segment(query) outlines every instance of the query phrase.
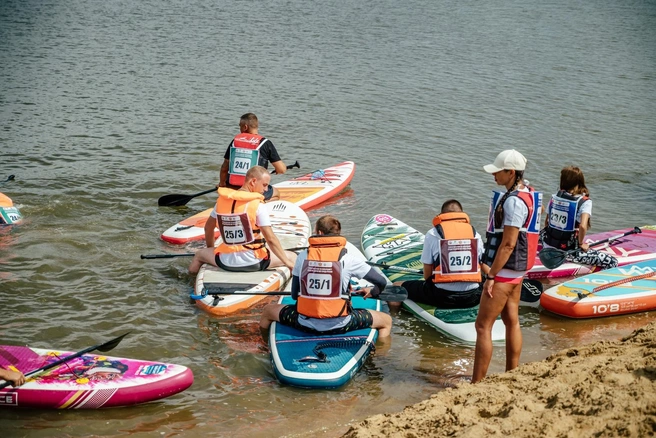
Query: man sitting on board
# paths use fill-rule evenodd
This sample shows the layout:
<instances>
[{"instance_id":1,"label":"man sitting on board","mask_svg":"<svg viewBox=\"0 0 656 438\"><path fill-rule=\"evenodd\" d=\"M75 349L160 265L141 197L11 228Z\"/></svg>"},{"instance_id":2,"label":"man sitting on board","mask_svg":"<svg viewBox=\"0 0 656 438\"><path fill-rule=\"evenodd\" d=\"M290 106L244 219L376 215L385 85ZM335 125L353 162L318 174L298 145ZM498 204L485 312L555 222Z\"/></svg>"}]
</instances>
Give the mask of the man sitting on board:
<instances>
[{"instance_id":1,"label":"man sitting on board","mask_svg":"<svg viewBox=\"0 0 656 438\"><path fill-rule=\"evenodd\" d=\"M218 189L219 195L216 205L205 225L205 237L207 248L197 251L188 269L191 274L197 273L204 262L228 271L243 272L258 271L285 265L292 270L297 254L283 249L271 226L269 213L263 202L264 198L263 193L269 187L270 175L264 167L254 166L245 174L245 182L239 190L222 187ZM222 239L221 244L215 248L215 226L219 229Z\"/></svg>"},{"instance_id":2,"label":"man sitting on board","mask_svg":"<svg viewBox=\"0 0 656 438\"><path fill-rule=\"evenodd\" d=\"M286 167L272 142L258 133L259 122L257 116L251 112L241 116L239 124L240 132L231 142L224 155L224 160L220 172L220 182L218 187L225 187L236 189L243 185L245 176L248 170L254 166L259 165L267 169L269 161L273 166L277 175L286 173ZM265 201L277 200L280 196L278 190L272 186L268 186L267 190L263 193Z\"/></svg>"},{"instance_id":3,"label":"man sitting on board","mask_svg":"<svg viewBox=\"0 0 656 438\"><path fill-rule=\"evenodd\" d=\"M292 272L292 298L298 301L295 305L270 304L265 307L260 322L264 337L273 320L306 332L329 334L341 334L354 330L369 328L378 329L380 339L390 336L392 320L389 314L378 311L352 308L349 295L350 281L352 277L368 280L374 287L363 289L365 298L378 296L387 284L386 279L362 260L347 251L345 238L341 234L341 224L335 217L327 215L318 219L315 226L315 235L310 238L308 249L299 254Z\"/></svg>"},{"instance_id":4,"label":"man sitting on board","mask_svg":"<svg viewBox=\"0 0 656 438\"><path fill-rule=\"evenodd\" d=\"M456 199L450 199L442 205L440 214L433 219L433 226L426 234L421 259L424 265L423 272L424 280L412 280L393 283L404 287L408 292L408 299L442 309L469 308L479 304L482 291L481 284L481 265L480 260L484 249L481 236L470 223L468 215L463 212L461 204ZM402 303L390 302L390 309L398 309ZM482 268L487 271L488 267Z\"/></svg>"}]
</instances>

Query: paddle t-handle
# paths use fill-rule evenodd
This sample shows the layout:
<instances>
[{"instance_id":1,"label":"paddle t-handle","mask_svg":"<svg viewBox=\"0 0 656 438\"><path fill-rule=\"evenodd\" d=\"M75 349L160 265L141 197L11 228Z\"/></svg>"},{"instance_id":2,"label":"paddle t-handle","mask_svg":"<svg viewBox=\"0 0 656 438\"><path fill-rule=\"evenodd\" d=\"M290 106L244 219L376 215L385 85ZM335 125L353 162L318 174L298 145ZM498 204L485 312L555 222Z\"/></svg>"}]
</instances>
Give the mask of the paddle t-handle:
<instances>
[{"instance_id":1,"label":"paddle t-handle","mask_svg":"<svg viewBox=\"0 0 656 438\"><path fill-rule=\"evenodd\" d=\"M104 343L87 348L61 359L29 372L25 374L25 377L29 377L68 362L85 354L92 351L97 350L104 352L110 351L118 345L124 337L128 335L130 331L120 336ZM10 382L6 382L0 385L0 389L2 389L13 384Z\"/></svg>"},{"instance_id":2,"label":"paddle t-handle","mask_svg":"<svg viewBox=\"0 0 656 438\"><path fill-rule=\"evenodd\" d=\"M143 254L139 257L142 259L158 259L165 258L186 257L192 257L196 254L192 253L182 253L178 254L147 254L143 255Z\"/></svg>"}]
</instances>

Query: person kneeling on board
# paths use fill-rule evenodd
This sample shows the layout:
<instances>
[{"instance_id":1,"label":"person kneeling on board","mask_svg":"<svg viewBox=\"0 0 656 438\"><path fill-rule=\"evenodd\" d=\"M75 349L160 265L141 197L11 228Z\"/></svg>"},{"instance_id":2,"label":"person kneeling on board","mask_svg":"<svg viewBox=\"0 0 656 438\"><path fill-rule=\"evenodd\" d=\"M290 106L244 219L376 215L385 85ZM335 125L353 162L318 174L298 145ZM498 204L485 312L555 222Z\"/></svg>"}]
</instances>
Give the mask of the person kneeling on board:
<instances>
[{"instance_id":1,"label":"person kneeling on board","mask_svg":"<svg viewBox=\"0 0 656 438\"><path fill-rule=\"evenodd\" d=\"M586 187L584 175L579 167L567 166L561 170L559 191L553 195L547 209L547 214L545 220L545 226L540 233L540 239L544 248L556 248L563 251L576 250L576 252L566 255L566 261L581 264L600 267L602 269L609 269L618 266L618 260L610 254L589 248L588 244L584 243L586 234L591 225L592 202L588 188Z\"/></svg>"},{"instance_id":2,"label":"person kneeling on board","mask_svg":"<svg viewBox=\"0 0 656 438\"><path fill-rule=\"evenodd\" d=\"M207 248L196 252L188 270L192 274L197 273L204 262L221 268L227 271L242 272L258 271L276 267L285 266L292 270L297 254L283 249L271 226L269 213L264 203L263 193L269 185L270 175L266 169L260 166L254 166L246 173L244 185L238 190L222 187L218 189L219 195L216 205L205 225L205 237ZM215 226L219 229L222 239L220 245L215 248Z\"/></svg>"},{"instance_id":3,"label":"person kneeling on board","mask_svg":"<svg viewBox=\"0 0 656 438\"><path fill-rule=\"evenodd\" d=\"M443 309L470 308L479 304L482 291L480 261L484 248L481 236L470 223L468 215L463 212L461 204L454 198L443 203L440 213L433 220L433 227L426 234L421 259L424 265L423 272L424 280L412 280L393 283L406 289L410 300ZM390 302L390 309L398 309L402 303ZM486 265L483 269L488 270Z\"/></svg>"},{"instance_id":4,"label":"person kneeling on board","mask_svg":"<svg viewBox=\"0 0 656 438\"><path fill-rule=\"evenodd\" d=\"M383 276L357 257L347 251L345 238L341 234L341 223L335 218L329 215L318 218L315 228L315 235L309 239L309 248L299 254L292 272L292 298L298 302L294 305L269 304L264 308L260 323L264 338L273 320L306 332L319 332L323 334L341 334L354 330L369 328L378 329L379 338L387 338L391 333L392 320L389 314L378 311L363 309L354 309L351 304L349 290L351 277L369 281L374 287L364 289L364 298L375 297L386 287L387 281ZM331 281L324 281L327 275L331 276Z\"/></svg>"}]
</instances>

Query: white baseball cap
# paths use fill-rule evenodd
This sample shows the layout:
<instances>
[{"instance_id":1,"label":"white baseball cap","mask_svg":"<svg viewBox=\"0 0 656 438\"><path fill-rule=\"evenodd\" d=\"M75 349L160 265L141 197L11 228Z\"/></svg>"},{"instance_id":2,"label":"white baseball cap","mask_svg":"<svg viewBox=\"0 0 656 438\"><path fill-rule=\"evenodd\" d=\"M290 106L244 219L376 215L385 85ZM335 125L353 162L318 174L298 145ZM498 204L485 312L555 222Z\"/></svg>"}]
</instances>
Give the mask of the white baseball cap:
<instances>
[{"instance_id":1,"label":"white baseball cap","mask_svg":"<svg viewBox=\"0 0 656 438\"><path fill-rule=\"evenodd\" d=\"M494 163L483 166L485 171L492 174L504 170L517 170L521 171L525 170L527 159L519 152L513 149L505 150L498 154L494 161Z\"/></svg>"}]
</instances>

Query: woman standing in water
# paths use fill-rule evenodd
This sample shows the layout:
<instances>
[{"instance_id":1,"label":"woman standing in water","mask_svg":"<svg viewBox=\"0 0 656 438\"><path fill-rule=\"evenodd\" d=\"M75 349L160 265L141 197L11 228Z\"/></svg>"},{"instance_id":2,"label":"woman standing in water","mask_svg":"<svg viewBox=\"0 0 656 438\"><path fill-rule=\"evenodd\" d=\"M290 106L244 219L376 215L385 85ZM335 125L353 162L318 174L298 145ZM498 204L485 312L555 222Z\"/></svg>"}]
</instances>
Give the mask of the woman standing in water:
<instances>
[{"instance_id":1,"label":"woman standing in water","mask_svg":"<svg viewBox=\"0 0 656 438\"><path fill-rule=\"evenodd\" d=\"M484 170L493 175L496 183L506 188L506 192L494 192L490 210L483 263L490 267L483 289L476 325L477 336L472 384L485 378L492 354L491 330L496 319L500 314L506 328L506 370L512 370L518 366L522 345L522 338L518 314L522 280L535 261L539 236L539 219L541 208L541 194L524 184L523 176L527 160L521 153L513 149L501 152L492 164L484 166Z\"/></svg>"}]
</instances>

